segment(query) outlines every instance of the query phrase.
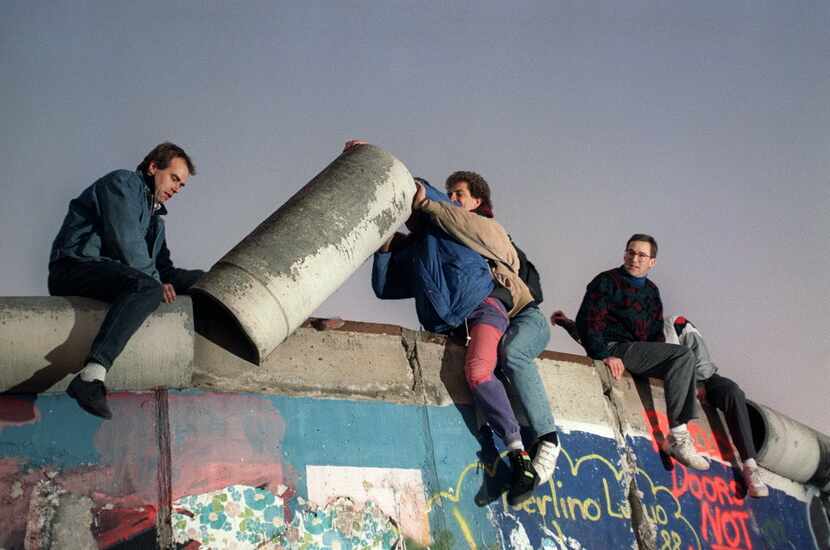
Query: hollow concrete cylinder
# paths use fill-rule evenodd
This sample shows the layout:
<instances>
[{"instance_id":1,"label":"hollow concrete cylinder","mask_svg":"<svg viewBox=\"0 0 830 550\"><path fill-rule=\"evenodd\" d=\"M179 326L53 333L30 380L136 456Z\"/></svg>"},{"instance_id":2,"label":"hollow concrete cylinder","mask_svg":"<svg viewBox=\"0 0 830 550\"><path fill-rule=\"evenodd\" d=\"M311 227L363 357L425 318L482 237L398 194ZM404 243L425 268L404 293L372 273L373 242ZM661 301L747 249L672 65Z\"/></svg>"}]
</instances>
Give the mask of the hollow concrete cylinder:
<instances>
[{"instance_id":1,"label":"hollow concrete cylinder","mask_svg":"<svg viewBox=\"0 0 830 550\"><path fill-rule=\"evenodd\" d=\"M754 441L757 451L757 461L768 470L798 482L814 484L825 491L830 490L830 440L827 436L764 405L748 401L748 405Z\"/></svg>"},{"instance_id":2,"label":"hollow concrete cylinder","mask_svg":"<svg viewBox=\"0 0 830 550\"><path fill-rule=\"evenodd\" d=\"M375 146L361 145L343 153L225 255L193 288L197 302L204 300L220 305L235 322L217 322L216 326L236 326L241 332L248 347L245 353L237 353L254 363L260 363L387 240L410 215L412 198L416 189L412 176L403 164L390 154ZM197 304L197 316L207 309Z\"/></svg>"},{"instance_id":3,"label":"hollow concrete cylinder","mask_svg":"<svg viewBox=\"0 0 830 550\"><path fill-rule=\"evenodd\" d=\"M0 302L0 391L15 393L36 393L64 390L71 379L67 375L80 370L109 305L92 299L73 297L1 297ZM107 385L110 390L146 390L158 387L173 388L188 387L191 381L194 351L194 326L191 299L180 295L173 304L161 304L132 337L107 375Z\"/></svg>"}]
</instances>

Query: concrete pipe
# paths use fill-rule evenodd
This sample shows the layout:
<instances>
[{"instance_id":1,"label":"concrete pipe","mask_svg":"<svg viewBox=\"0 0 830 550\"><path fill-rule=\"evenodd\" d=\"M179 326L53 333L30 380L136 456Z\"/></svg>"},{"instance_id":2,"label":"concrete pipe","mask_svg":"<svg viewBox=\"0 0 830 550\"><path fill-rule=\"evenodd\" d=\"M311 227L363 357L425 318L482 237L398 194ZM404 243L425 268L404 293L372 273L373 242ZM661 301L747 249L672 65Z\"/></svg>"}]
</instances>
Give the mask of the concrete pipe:
<instances>
[{"instance_id":1,"label":"concrete pipe","mask_svg":"<svg viewBox=\"0 0 830 550\"><path fill-rule=\"evenodd\" d=\"M11 393L35 393L64 390L71 379L68 375L80 369L107 310L108 305L91 299L72 297L2 297L0 301L0 391ZM194 326L191 300L185 296L179 296L173 304L162 304L132 337L107 376L107 385L110 390L145 390L157 387L185 387L191 384L194 350Z\"/></svg>"},{"instance_id":2,"label":"concrete pipe","mask_svg":"<svg viewBox=\"0 0 830 550\"><path fill-rule=\"evenodd\" d=\"M411 174L401 162L378 147L363 144L343 153L223 257L193 288L199 332L249 361L259 364L329 296L381 246L410 215L411 201L416 189ZM241 337L236 339L226 331L230 326L240 330Z\"/></svg>"},{"instance_id":3,"label":"concrete pipe","mask_svg":"<svg viewBox=\"0 0 830 550\"><path fill-rule=\"evenodd\" d=\"M825 491L830 490L830 440L827 436L768 407L751 401L747 401L754 442L758 453L757 460L766 469L798 482L814 484Z\"/></svg>"}]
</instances>

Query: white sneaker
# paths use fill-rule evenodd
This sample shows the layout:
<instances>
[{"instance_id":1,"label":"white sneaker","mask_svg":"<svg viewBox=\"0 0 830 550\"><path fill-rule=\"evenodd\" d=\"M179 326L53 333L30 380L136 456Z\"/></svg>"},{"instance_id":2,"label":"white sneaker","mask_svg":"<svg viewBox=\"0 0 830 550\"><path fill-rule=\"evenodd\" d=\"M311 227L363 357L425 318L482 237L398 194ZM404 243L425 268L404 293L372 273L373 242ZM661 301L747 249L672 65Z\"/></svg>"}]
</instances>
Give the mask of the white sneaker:
<instances>
[{"instance_id":1,"label":"white sneaker","mask_svg":"<svg viewBox=\"0 0 830 550\"><path fill-rule=\"evenodd\" d=\"M708 470L709 466L709 461L695 450L689 432L679 434L671 433L668 437L668 447L667 452L671 455L679 462L684 465L701 471Z\"/></svg>"},{"instance_id":2,"label":"white sneaker","mask_svg":"<svg viewBox=\"0 0 830 550\"><path fill-rule=\"evenodd\" d=\"M557 459L560 453L561 447L551 442L542 440L539 444L532 462L533 466L537 473L539 480L537 485L541 485L550 480L555 470Z\"/></svg>"},{"instance_id":3,"label":"white sneaker","mask_svg":"<svg viewBox=\"0 0 830 550\"><path fill-rule=\"evenodd\" d=\"M756 498L768 497L769 492L768 486L763 481L761 477L759 468L756 466L751 466L745 464L742 469L742 476L749 496Z\"/></svg>"}]
</instances>

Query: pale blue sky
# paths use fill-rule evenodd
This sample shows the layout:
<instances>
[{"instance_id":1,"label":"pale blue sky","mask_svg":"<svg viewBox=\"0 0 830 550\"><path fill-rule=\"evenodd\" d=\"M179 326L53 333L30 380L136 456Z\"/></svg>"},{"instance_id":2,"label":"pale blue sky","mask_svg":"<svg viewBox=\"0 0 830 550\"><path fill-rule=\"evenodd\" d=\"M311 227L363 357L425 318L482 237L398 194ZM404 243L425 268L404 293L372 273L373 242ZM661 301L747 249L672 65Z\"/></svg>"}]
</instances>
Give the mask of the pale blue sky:
<instances>
[{"instance_id":1,"label":"pale blue sky","mask_svg":"<svg viewBox=\"0 0 830 550\"><path fill-rule=\"evenodd\" d=\"M133 168L155 143L169 138L191 151L200 173L169 205L168 228L173 260L184 267L208 267L335 157L348 137L362 137L394 153L414 172L438 184L454 169L473 169L483 174L493 186L497 216L541 269L546 295L545 312L561 307L574 314L587 282L598 272L620 264L626 238L635 231L654 233L662 247L652 279L660 286L667 312L683 312L701 328L723 373L736 379L751 397L830 433L827 399L830 388L830 220L830 3L824 2L463 2L53 2L5 1L0 19L0 157L4 200L0 204L0 295L45 295L47 253L70 200L97 177L115 168ZM316 314L418 327L411 302L378 302L370 292L368 263ZM558 328L548 348L574 352L581 350Z\"/></svg>"}]
</instances>

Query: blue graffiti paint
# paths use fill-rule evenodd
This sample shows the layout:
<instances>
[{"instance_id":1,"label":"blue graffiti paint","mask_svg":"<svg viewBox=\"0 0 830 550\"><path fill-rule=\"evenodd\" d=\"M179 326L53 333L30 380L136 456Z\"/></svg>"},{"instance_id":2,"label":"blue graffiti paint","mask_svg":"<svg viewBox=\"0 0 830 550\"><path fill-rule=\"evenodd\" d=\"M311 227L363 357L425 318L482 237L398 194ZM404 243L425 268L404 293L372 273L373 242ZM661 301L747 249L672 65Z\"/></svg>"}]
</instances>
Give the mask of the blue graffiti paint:
<instances>
[{"instance_id":1,"label":"blue graffiti paint","mask_svg":"<svg viewBox=\"0 0 830 550\"><path fill-rule=\"evenodd\" d=\"M63 395L44 395L38 397L35 403L39 411L40 417L39 421L16 426L7 426L0 428L0 458L22 458L28 464L34 467L51 466L55 468L67 468L99 463L101 458L96 449L94 439L96 433L104 421L79 410L75 401Z\"/></svg>"},{"instance_id":2,"label":"blue graffiti paint","mask_svg":"<svg viewBox=\"0 0 830 550\"><path fill-rule=\"evenodd\" d=\"M366 401L328 400L254 394L228 394L220 411L212 410L217 395L190 390L171 393L170 422L176 451L189 442L224 434L231 414L242 420L233 425L243 432L232 436L277 463L282 463L298 476L285 503L289 513L300 513L295 496L307 496L306 467L323 465L420 470L430 510L429 523L433 539L440 538L453 548L466 548L471 540L480 545L525 543L531 548L557 547L556 540L577 542L584 547L631 547L634 543L616 441L583 431L560 435L564 450L551 483L538 489L523 507L509 508L502 496L510 477L501 442L477 438L473 410L464 406L432 407ZM647 438L629 438L627 444L634 450L640 470L636 477L648 514L658 526L658 547L686 549L738 542L745 533L753 548L775 547L784 540L798 548L814 548L807 505L775 489L766 500L744 500L729 491L735 476L729 468L717 463L694 485L674 472L667 470ZM121 415L131 415L131 420L115 420L133 428L113 435L122 424L109 424L83 413L71 399L61 395L43 396L37 401L41 419L30 424L4 427L0 432L0 456L24 464L69 470L129 458L109 450L104 456L96 447L103 432L111 438L139 438L149 446L147 458L153 464L154 405L152 393L118 401ZM186 462L173 453L173 472L189 468L212 476L211 460L196 453L188 454ZM273 415L262 420L251 419L264 411ZM277 430L273 418L283 423Z\"/></svg>"}]
</instances>

